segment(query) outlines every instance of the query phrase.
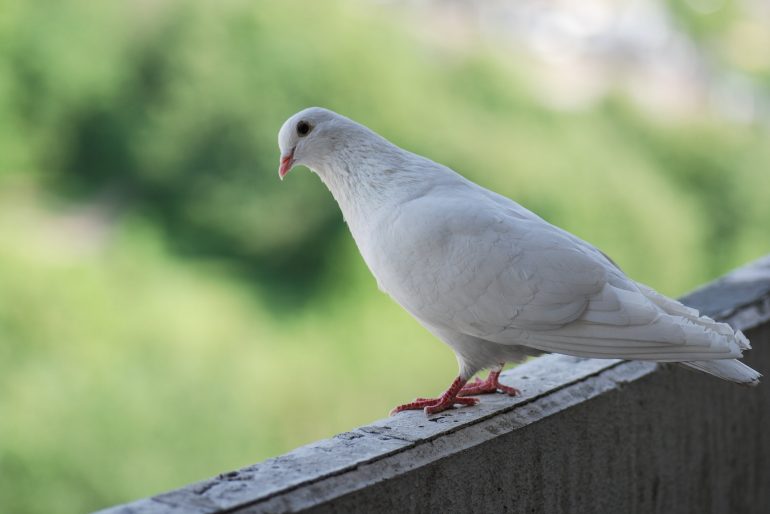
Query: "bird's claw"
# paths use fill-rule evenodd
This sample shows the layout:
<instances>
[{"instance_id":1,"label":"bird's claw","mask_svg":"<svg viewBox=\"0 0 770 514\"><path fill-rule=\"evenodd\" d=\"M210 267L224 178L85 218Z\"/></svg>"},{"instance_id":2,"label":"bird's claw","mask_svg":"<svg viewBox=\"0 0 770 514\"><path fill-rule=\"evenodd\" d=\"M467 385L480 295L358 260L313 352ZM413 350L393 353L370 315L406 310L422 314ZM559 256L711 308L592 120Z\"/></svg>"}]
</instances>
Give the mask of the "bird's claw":
<instances>
[{"instance_id":1,"label":"bird's claw","mask_svg":"<svg viewBox=\"0 0 770 514\"><path fill-rule=\"evenodd\" d=\"M458 396L463 397L471 395L495 393L499 391L507 394L511 396L516 396L522 393L516 388L501 384L499 380L500 371L491 371L486 380L482 380L477 377L472 383L467 384L459 391Z\"/></svg>"},{"instance_id":2,"label":"bird's claw","mask_svg":"<svg viewBox=\"0 0 770 514\"><path fill-rule=\"evenodd\" d=\"M433 414L452 408L455 405L475 405L480 402L478 398L464 397L446 398L442 396L438 398L417 398L413 401L396 407L390 411L390 415L407 410L424 410L426 415Z\"/></svg>"}]
</instances>

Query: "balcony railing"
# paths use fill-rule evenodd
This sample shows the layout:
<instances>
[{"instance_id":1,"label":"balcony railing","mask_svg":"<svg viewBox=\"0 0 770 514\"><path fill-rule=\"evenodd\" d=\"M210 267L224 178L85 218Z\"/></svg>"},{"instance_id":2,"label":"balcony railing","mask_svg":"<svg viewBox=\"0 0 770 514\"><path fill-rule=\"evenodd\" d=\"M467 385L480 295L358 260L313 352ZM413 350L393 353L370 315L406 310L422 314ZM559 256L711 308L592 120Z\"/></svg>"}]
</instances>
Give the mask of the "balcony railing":
<instances>
[{"instance_id":1,"label":"balcony railing","mask_svg":"<svg viewBox=\"0 0 770 514\"><path fill-rule=\"evenodd\" d=\"M102 511L111 514L192 513L196 514L308 512L319 513L423 513L428 512L589 513L770 513L770 382L749 389L670 365L549 355L534 359L503 374L503 381L522 389L522 396L487 395L477 407L450 410L428 418L421 412L406 412L303 447L284 455L169 492ZM737 270L683 298L685 303L745 331L755 348L746 354L745 362L766 375L770 369L770 255Z\"/></svg>"}]
</instances>

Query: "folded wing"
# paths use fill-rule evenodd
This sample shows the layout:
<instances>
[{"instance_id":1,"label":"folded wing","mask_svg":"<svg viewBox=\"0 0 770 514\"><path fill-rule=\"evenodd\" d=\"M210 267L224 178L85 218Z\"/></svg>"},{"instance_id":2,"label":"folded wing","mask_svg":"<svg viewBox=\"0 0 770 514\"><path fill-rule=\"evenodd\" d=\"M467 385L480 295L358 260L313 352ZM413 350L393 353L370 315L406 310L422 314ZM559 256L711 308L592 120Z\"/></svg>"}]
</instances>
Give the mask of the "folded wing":
<instances>
[{"instance_id":1,"label":"folded wing","mask_svg":"<svg viewBox=\"0 0 770 514\"><path fill-rule=\"evenodd\" d=\"M522 344L541 350L580 356L666 361L705 360L739 357L748 344L746 339L727 325L699 316L697 312L629 279L597 249L520 208L506 211L499 208L464 210L456 204L445 209L431 208L436 218L420 232L420 253L426 260L411 263L409 288L412 296L422 300L408 309L430 324L447 327L472 336L503 344Z\"/></svg>"}]
</instances>

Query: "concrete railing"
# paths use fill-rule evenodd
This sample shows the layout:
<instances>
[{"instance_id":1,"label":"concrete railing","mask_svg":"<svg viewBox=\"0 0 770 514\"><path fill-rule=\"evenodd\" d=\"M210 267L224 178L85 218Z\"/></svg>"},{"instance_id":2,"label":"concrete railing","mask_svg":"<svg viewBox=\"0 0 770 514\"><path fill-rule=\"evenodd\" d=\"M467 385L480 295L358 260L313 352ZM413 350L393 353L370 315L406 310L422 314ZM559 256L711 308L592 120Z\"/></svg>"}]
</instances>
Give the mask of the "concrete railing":
<instances>
[{"instance_id":1,"label":"concrete railing","mask_svg":"<svg viewBox=\"0 0 770 514\"><path fill-rule=\"evenodd\" d=\"M421 412L403 413L294 450L287 454L180 489L102 511L109 514L314 512L319 513L410 512L611 513L729 513L770 512L770 382L749 389L677 367L638 362L585 359L551 355L530 361L504 374L504 381L522 389L522 396L487 395L477 407L456 409L428 418ZM770 369L770 255L728 275L683 298L683 302L745 331L754 345L744 361L766 375Z\"/></svg>"}]
</instances>

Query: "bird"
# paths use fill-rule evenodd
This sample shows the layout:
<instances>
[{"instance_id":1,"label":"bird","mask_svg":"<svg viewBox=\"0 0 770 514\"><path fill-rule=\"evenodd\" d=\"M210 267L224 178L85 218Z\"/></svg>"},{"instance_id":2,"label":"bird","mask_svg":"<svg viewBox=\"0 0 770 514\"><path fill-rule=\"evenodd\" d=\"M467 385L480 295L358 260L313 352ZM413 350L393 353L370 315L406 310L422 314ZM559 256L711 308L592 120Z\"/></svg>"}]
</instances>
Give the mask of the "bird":
<instances>
[{"instance_id":1,"label":"bird","mask_svg":"<svg viewBox=\"0 0 770 514\"><path fill-rule=\"evenodd\" d=\"M544 353L557 353L586 358L609 358L677 363L742 385L757 386L761 374L738 360L751 345L742 332L710 318L629 278L611 258L584 240L548 222L511 199L480 186L447 167L395 145L362 124L322 107L307 107L288 118L277 133L280 153L279 176L282 181L295 166L305 166L318 175L335 199L361 255L382 290L455 353L460 371L447 390L437 397L417 399L394 408L390 413L422 409L428 416L451 408L478 404L477 395L498 392L516 396L520 391L499 381L502 366ZM482 370L490 370L486 379L469 380Z\"/></svg>"}]
</instances>

